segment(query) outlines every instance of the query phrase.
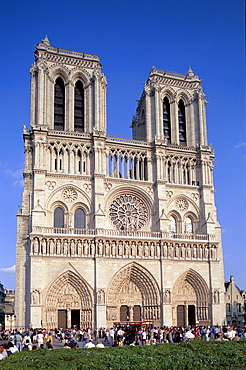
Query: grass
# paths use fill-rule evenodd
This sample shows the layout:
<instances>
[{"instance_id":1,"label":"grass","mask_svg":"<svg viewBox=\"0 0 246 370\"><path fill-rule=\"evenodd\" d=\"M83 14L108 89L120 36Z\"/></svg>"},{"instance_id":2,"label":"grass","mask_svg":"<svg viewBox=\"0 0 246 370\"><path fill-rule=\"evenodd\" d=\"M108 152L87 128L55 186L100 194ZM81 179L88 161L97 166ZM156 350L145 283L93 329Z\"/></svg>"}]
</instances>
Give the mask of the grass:
<instances>
[{"instance_id":1,"label":"grass","mask_svg":"<svg viewBox=\"0 0 246 370\"><path fill-rule=\"evenodd\" d=\"M47 369L58 370L145 370L175 369L179 370L186 369L198 370L211 369L234 369L232 370L246 369L246 341L236 342L204 342L200 340L195 340L189 343L171 344L161 344L149 346L142 346L115 348L96 349L81 350L83 349L71 350L62 348L53 350L24 351L12 355L5 360L0 362L0 370L4 369L13 370Z\"/></svg>"}]
</instances>

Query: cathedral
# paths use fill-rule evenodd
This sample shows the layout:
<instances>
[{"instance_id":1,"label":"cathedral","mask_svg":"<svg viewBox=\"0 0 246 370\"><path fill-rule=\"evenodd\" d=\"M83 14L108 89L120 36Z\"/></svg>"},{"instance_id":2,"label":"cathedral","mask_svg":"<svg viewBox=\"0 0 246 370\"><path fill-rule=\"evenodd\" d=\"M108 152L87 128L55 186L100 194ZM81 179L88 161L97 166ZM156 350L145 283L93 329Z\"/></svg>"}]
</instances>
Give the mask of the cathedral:
<instances>
[{"instance_id":1,"label":"cathedral","mask_svg":"<svg viewBox=\"0 0 246 370\"><path fill-rule=\"evenodd\" d=\"M82 328L110 327L117 322L154 322L155 326L162 325L221 325L225 319L223 262L220 226L217 219L214 197L213 172L214 152L207 142L206 119L206 102L200 79L190 68L185 75L159 70L153 67L149 74L132 120L132 140L107 136L106 109L106 94L107 82L98 56L51 46L47 37L36 45L33 64L30 70L31 86L30 127L23 126L25 161L22 205L17 215L16 274L16 295L15 308L17 327L62 328L76 326Z\"/></svg>"}]
</instances>

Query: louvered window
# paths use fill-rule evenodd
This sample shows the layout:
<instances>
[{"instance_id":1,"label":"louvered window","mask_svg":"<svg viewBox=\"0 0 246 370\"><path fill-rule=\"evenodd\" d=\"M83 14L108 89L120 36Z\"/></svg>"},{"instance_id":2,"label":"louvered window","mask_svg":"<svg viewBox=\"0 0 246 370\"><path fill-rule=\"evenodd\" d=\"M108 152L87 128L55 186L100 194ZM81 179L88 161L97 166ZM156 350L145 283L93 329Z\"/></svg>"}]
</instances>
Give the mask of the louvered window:
<instances>
[{"instance_id":1,"label":"louvered window","mask_svg":"<svg viewBox=\"0 0 246 370\"><path fill-rule=\"evenodd\" d=\"M54 129L57 130L64 130L65 116L65 89L63 80L59 77L56 81L55 85L54 94Z\"/></svg>"},{"instance_id":2,"label":"louvered window","mask_svg":"<svg viewBox=\"0 0 246 370\"><path fill-rule=\"evenodd\" d=\"M169 101L167 97L165 97L163 103L163 128L164 136L168 141L169 143L171 140L171 129L170 112L170 106Z\"/></svg>"},{"instance_id":3,"label":"louvered window","mask_svg":"<svg viewBox=\"0 0 246 370\"><path fill-rule=\"evenodd\" d=\"M179 132L179 142L182 143L186 143L186 121L185 112L185 108L183 100L181 100L179 101L178 110L178 114Z\"/></svg>"},{"instance_id":4,"label":"louvered window","mask_svg":"<svg viewBox=\"0 0 246 370\"><path fill-rule=\"evenodd\" d=\"M84 132L84 90L81 81L77 81L74 91L74 131L80 132Z\"/></svg>"}]
</instances>

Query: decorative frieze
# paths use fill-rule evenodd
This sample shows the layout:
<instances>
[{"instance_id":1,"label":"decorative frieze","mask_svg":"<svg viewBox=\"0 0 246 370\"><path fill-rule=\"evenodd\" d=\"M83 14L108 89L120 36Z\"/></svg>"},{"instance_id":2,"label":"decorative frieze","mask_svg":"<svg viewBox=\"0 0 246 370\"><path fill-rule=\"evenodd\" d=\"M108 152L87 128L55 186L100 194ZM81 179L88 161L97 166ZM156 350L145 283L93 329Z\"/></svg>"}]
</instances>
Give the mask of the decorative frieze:
<instances>
[{"instance_id":1,"label":"decorative frieze","mask_svg":"<svg viewBox=\"0 0 246 370\"><path fill-rule=\"evenodd\" d=\"M49 238L43 238L35 237L32 242L31 247L31 255L35 256L78 257L85 257L89 258L94 257L123 258L159 259L159 258L175 260L217 260L217 246L214 244L210 245L206 244L186 243L181 243L162 242L127 240L119 240L91 239Z\"/></svg>"}]
</instances>

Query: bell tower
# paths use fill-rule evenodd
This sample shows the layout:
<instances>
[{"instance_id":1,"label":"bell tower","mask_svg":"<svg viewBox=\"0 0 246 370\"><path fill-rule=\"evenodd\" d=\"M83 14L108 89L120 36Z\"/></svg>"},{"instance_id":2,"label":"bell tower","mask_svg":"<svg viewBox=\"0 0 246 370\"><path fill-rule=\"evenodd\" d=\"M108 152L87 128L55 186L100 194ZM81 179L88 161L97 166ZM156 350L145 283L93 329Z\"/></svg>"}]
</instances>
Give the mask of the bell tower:
<instances>
[{"instance_id":1,"label":"bell tower","mask_svg":"<svg viewBox=\"0 0 246 370\"><path fill-rule=\"evenodd\" d=\"M221 324L224 319L224 289L223 262L220 227L217 218L214 196L213 173L214 152L207 142L205 100L200 78L190 69L185 75L152 69L146 82L132 124L133 140L106 136L106 82L99 56L52 47L47 37L36 45L34 64L31 68L31 94L30 127L23 132L25 153L24 188L21 207L17 216L16 271L16 305L17 327L51 328L76 326L84 328L112 327L115 322L130 321L155 321L155 325L175 326Z\"/></svg>"}]
</instances>

